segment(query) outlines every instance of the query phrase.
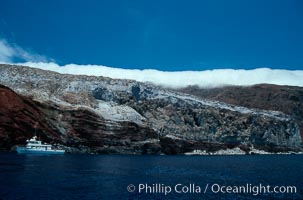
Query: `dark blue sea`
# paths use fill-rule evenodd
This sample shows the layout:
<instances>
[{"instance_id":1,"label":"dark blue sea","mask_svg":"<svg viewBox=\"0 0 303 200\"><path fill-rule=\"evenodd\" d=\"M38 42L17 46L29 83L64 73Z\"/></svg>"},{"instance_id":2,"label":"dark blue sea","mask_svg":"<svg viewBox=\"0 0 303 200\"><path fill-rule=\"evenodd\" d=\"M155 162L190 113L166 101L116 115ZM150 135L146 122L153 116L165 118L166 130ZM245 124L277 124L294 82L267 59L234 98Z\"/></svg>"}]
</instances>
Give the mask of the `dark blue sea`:
<instances>
[{"instance_id":1,"label":"dark blue sea","mask_svg":"<svg viewBox=\"0 0 303 200\"><path fill-rule=\"evenodd\" d=\"M224 156L134 156L112 155L20 155L13 153L0 153L0 199L64 199L68 200L75 199L169 199L303 199L303 155L280 155ZM278 189L279 193L261 191L263 186ZM295 186L297 191L290 193L286 186ZM236 189L242 186L242 192Z\"/></svg>"}]
</instances>

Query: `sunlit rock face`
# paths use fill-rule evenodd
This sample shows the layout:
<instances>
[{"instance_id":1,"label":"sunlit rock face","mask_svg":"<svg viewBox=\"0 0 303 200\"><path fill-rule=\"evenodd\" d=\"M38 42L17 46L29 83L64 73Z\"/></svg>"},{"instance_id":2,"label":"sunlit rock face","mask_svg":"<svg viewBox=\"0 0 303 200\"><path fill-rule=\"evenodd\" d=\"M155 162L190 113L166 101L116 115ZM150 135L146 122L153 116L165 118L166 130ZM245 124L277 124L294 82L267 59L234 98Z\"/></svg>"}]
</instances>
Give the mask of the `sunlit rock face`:
<instances>
[{"instance_id":1,"label":"sunlit rock face","mask_svg":"<svg viewBox=\"0 0 303 200\"><path fill-rule=\"evenodd\" d=\"M10 88L1 87L0 129L1 147L7 149L15 145L24 143L27 138L33 135L35 122L39 134L44 141L64 145L69 152L84 153L157 154L161 153L170 154L177 154L189 152L196 150L207 151L214 151L238 147L247 153L252 148L275 152L284 151L302 151L302 142L297 118L278 109L274 110L250 106L244 107L240 104L235 105L212 100L208 100L198 95L163 88L147 83L90 76L61 74L27 67L7 65L0 65L0 83Z\"/></svg>"}]
</instances>

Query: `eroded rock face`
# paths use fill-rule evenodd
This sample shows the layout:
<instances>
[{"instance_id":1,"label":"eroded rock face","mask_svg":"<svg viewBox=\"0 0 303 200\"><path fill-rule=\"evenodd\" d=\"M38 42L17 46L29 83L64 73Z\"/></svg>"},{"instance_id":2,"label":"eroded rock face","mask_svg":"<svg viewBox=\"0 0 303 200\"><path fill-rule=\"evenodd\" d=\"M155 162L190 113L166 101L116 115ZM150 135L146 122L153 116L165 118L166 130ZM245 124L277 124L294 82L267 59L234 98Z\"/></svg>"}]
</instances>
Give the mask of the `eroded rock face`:
<instances>
[{"instance_id":1,"label":"eroded rock face","mask_svg":"<svg viewBox=\"0 0 303 200\"><path fill-rule=\"evenodd\" d=\"M196 86L191 86L186 88L178 89L178 91L196 96L202 98L219 101L227 103L246 107L251 108L256 108L260 109L280 111L289 115L296 121L300 128L301 132L301 137L303 138L303 87L287 86L282 86L266 84L261 84L257 85L244 87L236 86L232 86L216 88L206 89L208 88L200 88Z\"/></svg>"},{"instance_id":2,"label":"eroded rock face","mask_svg":"<svg viewBox=\"0 0 303 200\"><path fill-rule=\"evenodd\" d=\"M21 142L33 134L33 125L35 121L39 121L39 129L46 141L60 143L66 146L68 151L73 152L112 153L156 153L177 154L189 152L195 150L216 151L222 149L238 147L244 151L252 147L269 151L302 151L302 142L300 134L300 128L295 118L282 112L256 109L232 105L216 101L208 100L186 94L165 89L149 84L126 80L119 80L101 77L66 75L20 66L0 65L0 83L11 88L23 97L12 92L16 103L22 112L29 109L28 113L36 113L25 117L27 126L19 129L21 139L10 142L4 142L0 145L6 148ZM9 115L9 110L14 108L13 104L8 105L2 106L1 117L14 119L21 114ZM6 134L7 125L0 123L3 137L15 138L10 134ZM3 102L9 102L3 98ZM11 131L15 130L14 126Z\"/></svg>"},{"instance_id":3,"label":"eroded rock face","mask_svg":"<svg viewBox=\"0 0 303 200\"><path fill-rule=\"evenodd\" d=\"M60 141L59 135L54 131L51 128L48 124L43 114L36 106L34 102L30 99L19 95L14 92L8 88L1 85L0 86L0 147L4 149L10 149L13 145L18 144L25 143L25 140L34 135L35 129L34 127L42 131L41 137L47 141L49 137L53 142Z\"/></svg>"},{"instance_id":4,"label":"eroded rock face","mask_svg":"<svg viewBox=\"0 0 303 200\"><path fill-rule=\"evenodd\" d=\"M215 143L217 142L235 145L246 144L253 144L261 147L264 146L274 146L293 147L301 145L300 130L295 121L284 119L261 116L248 113L248 114L232 111L225 109L216 109L202 106L202 105L193 106L193 105L180 106L179 102L173 103L168 101L164 102L152 103L152 105L161 105L157 107L149 106L145 109L145 114L148 116L154 116L155 124L158 124L164 121L162 135L164 136L170 134L187 141L199 141ZM135 106L142 107L146 104L150 104L150 102L141 102L141 104ZM165 115L158 114L158 112L165 113ZM285 134L279 134L283 132Z\"/></svg>"},{"instance_id":5,"label":"eroded rock face","mask_svg":"<svg viewBox=\"0 0 303 200\"><path fill-rule=\"evenodd\" d=\"M86 109L67 109L55 106L50 102L41 103L33 101L29 98L20 96L8 88L0 85L0 114L0 135L1 141L0 146L5 149L9 149L16 144L24 144L29 137L32 137L36 129L38 135L44 142L57 143L66 146L68 151L79 153L124 153L129 154L136 153L140 154L145 153L158 153L160 148L156 146L149 147L153 141L157 139L157 135L155 131L147 127L143 127L135 123L126 121L118 122L107 120Z\"/></svg>"}]
</instances>

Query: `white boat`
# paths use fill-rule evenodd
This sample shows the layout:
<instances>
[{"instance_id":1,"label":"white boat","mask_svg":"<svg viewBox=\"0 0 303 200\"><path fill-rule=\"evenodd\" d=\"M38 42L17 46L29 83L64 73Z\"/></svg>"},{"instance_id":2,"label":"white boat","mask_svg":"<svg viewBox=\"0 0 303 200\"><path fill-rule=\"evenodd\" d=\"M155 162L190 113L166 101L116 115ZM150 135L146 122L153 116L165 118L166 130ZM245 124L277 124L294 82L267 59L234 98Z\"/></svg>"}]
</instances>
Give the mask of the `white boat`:
<instances>
[{"instance_id":1,"label":"white boat","mask_svg":"<svg viewBox=\"0 0 303 200\"><path fill-rule=\"evenodd\" d=\"M47 144L42 144L42 143L39 139L38 141L36 136L35 136L29 140L25 141L28 143L24 147L18 146L16 150L17 150L18 153L23 154L64 154L65 152L65 150L61 149L56 149L51 146L53 145Z\"/></svg>"}]
</instances>

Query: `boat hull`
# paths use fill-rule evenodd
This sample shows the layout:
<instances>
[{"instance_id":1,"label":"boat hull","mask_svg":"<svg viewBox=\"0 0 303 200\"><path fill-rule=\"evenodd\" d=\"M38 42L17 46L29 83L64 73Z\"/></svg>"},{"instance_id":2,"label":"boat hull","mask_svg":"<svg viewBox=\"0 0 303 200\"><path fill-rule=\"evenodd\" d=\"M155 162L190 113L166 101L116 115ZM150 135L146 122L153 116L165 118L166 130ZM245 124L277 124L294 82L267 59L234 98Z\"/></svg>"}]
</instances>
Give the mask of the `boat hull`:
<instances>
[{"instance_id":1,"label":"boat hull","mask_svg":"<svg viewBox=\"0 0 303 200\"><path fill-rule=\"evenodd\" d=\"M16 148L17 153L22 154L64 154L65 152L65 150L46 150L36 149L32 149L21 147L17 147L17 150Z\"/></svg>"}]
</instances>

